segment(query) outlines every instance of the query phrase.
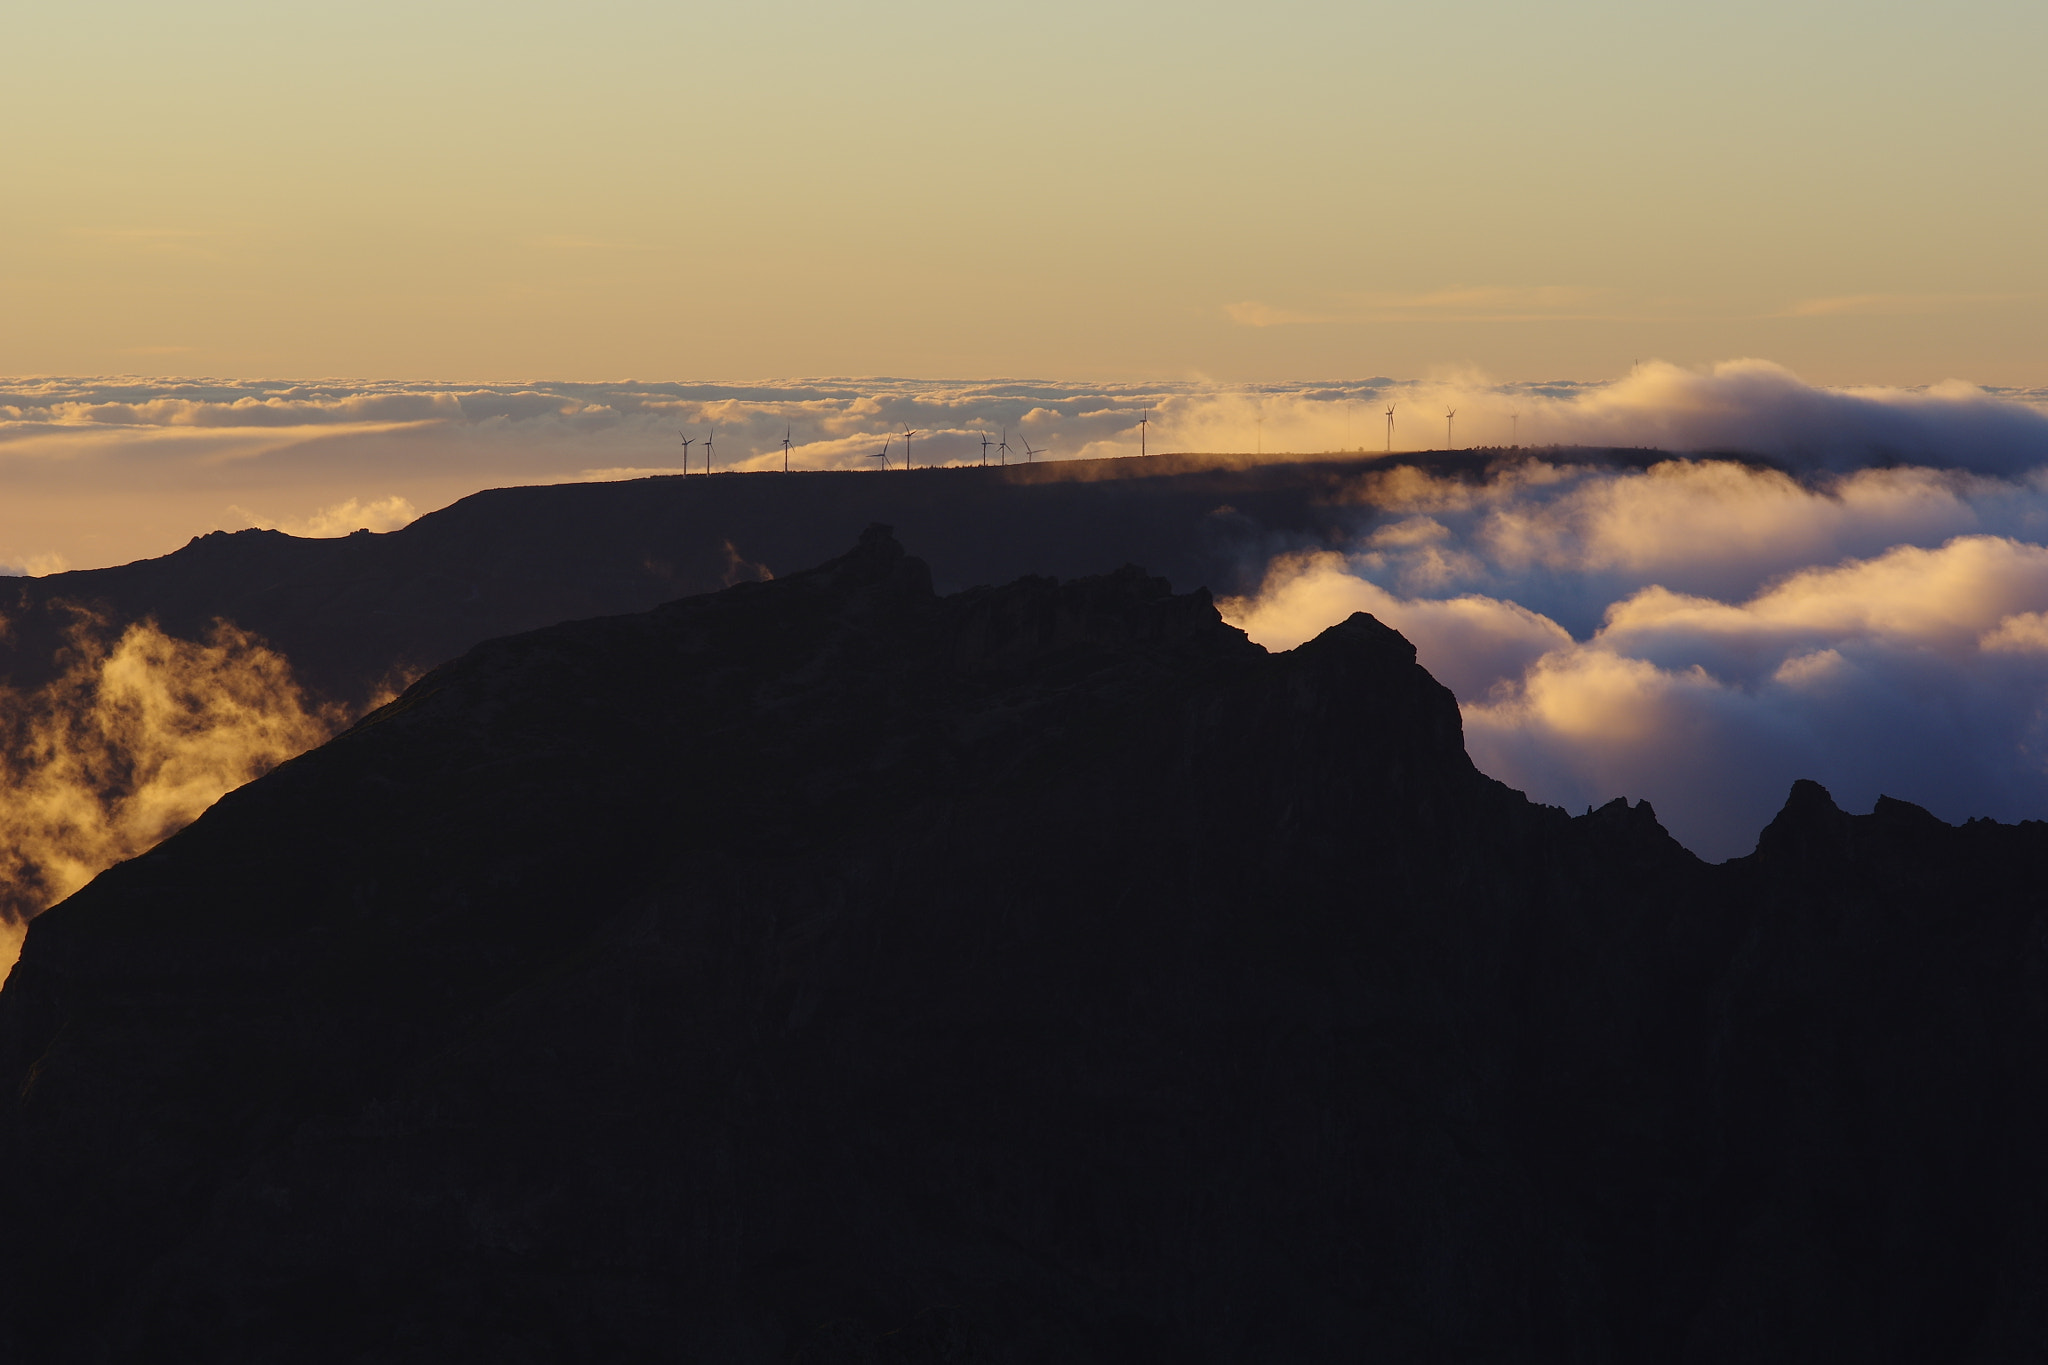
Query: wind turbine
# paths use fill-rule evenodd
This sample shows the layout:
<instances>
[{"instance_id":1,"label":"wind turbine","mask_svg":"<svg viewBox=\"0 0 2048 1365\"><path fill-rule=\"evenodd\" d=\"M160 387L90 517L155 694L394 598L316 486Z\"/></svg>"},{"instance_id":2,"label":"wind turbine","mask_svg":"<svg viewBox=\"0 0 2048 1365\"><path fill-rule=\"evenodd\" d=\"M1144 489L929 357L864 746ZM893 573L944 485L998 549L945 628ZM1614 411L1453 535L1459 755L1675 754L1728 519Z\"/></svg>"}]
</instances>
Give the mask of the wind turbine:
<instances>
[{"instance_id":1,"label":"wind turbine","mask_svg":"<svg viewBox=\"0 0 2048 1365\"><path fill-rule=\"evenodd\" d=\"M1519 448L1518 426L1519 410L1511 410L1511 444Z\"/></svg>"},{"instance_id":2,"label":"wind turbine","mask_svg":"<svg viewBox=\"0 0 2048 1365\"><path fill-rule=\"evenodd\" d=\"M903 433L905 437L906 449L904 460L904 468L907 470L911 468L911 438L920 432L911 430L905 422L905 429Z\"/></svg>"},{"instance_id":3,"label":"wind turbine","mask_svg":"<svg viewBox=\"0 0 2048 1365\"><path fill-rule=\"evenodd\" d=\"M987 440L985 432L980 435L980 442L982 449L982 455L981 462L984 467L986 464L986 456L991 445L996 444Z\"/></svg>"},{"instance_id":4,"label":"wind turbine","mask_svg":"<svg viewBox=\"0 0 2048 1365\"><path fill-rule=\"evenodd\" d=\"M1030 444L1027 438L1020 438L1025 448L1027 455L1027 462L1035 461L1035 455L1039 453L1044 453L1044 449L1040 448L1034 449Z\"/></svg>"},{"instance_id":5,"label":"wind turbine","mask_svg":"<svg viewBox=\"0 0 2048 1365\"><path fill-rule=\"evenodd\" d=\"M713 435L708 431L703 441L706 459L705 472L708 476L712 469L713 445Z\"/></svg>"},{"instance_id":6,"label":"wind turbine","mask_svg":"<svg viewBox=\"0 0 2048 1365\"><path fill-rule=\"evenodd\" d=\"M1140 422L1141 438L1141 458L1147 454L1147 429L1149 422L1149 407L1145 410Z\"/></svg>"},{"instance_id":7,"label":"wind turbine","mask_svg":"<svg viewBox=\"0 0 2048 1365\"><path fill-rule=\"evenodd\" d=\"M679 432L684 454L683 472L686 476L689 472L689 448L694 442L694 438L690 438Z\"/></svg>"},{"instance_id":8,"label":"wind turbine","mask_svg":"<svg viewBox=\"0 0 2048 1365\"><path fill-rule=\"evenodd\" d=\"M1447 433L1447 442L1446 449L1453 449L1452 424L1456 409L1447 407L1446 411Z\"/></svg>"},{"instance_id":9,"label":"wind turbine","mask_svg":"<svg viewBox=\"0 0 2048 1365\"><path fill-rule=\"evenodd\" d=\"M1386 452L1391 453L1391 443L1394 432L1395 422L1394 416L1397 405L1391 405L1385 410L1386 428Z\"/></svg>"},{"instance_id":10,"label":"wind turbine","mask_svg":"<svg viewBox=\"0 0 2048 1365\"><path fill-rule=\"evenodd\" d=\"M886 439L884 446L880 451L872 453L871 458L880 458L884 471L888 468L887 461L888 449L893 437Z\"/></svg>"},{"instance_id":11,"label":"wind turbine","mask_svg":"<svg viewBox=\"0 0 2048 1365\"><path fill-rule=\"evenodd\" d=\"M1006 467L1007 459L1007 426L1002 429L1002 440L998 446L1000 464Z\"/></svg>"},{"instance_id":12,"label":"wind turbine","mask_svg":"<svg viewBox=\"0 0 2048 1365\"><path fill-rule=\"evenodd\" d=\"M790 451L792 443L791 438L792 428L786 428L785 436L781 442L784 459L783 472L788 472Z\"/></svg>"}]
</instances>

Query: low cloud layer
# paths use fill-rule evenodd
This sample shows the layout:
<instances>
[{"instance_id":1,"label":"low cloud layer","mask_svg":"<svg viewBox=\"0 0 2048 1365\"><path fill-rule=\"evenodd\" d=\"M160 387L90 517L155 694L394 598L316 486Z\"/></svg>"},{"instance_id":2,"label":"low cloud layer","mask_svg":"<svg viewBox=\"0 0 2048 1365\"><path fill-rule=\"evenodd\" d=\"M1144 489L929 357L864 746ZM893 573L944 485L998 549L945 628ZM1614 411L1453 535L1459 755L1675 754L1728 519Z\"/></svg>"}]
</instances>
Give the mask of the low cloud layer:
<instances>
[{"instance_id":1,"label":"low cloud layer","mask_svg":"<svg viewBox=\"0 0 2048 1365\"><path fill-rule=\"evenodd\" d=\"M2048 816L2038 729L2048 678L2048 597L2035 559L2048 539L2048 391L1987 391L1956 382L1919 389L1820 389L1765 361L1735 361L1702 371L1651 362L1610 383L1496 383L1477 378L1255 386L833 379L724 384L376 384L48 379L0 384L0 572L46 573L163 554L205 530L265 526L313 536L388 529L484 487L702 470L708 436L717 470L780 470L820 469L901 468L906 426L919 465L1017 461L1179 451L1243 460L1391 449L1497 448L1491 473L1453 480L1398 467L1361 475L1345 494L1357 531L1345 554L1277 559L1264 592L1231 608L1267 644L1287 646L1359 608L1402 627L1464 702L1474 755L1490 771L1544 799L1577 807L1621 794L1652 799L1681 838L1714 857L1743 852L1794 776L1816 776L1853 803L1887 792L1954 818ZM1698 456L1635 468L1586 449L1660 449Z\"/></svg>"},{"instance_id":2,"label":"low cloud layer","mask_svg":"<svg viewBox=\"0 0 2048 1365\"><path fill-rule=\"evenodd\" d=\"M702 385L651 382L462 384L44 379L0 383L0 571L39 573L117 563L167 552L204 531L266 525L312 535L392 527L399 518L492 486L677 472L703 469L707 435L717 470L780 470L787 436L791 469L878 469L885 442L891 468L901 468L906 425L917 464L964 464L1005 458L1074 459L1179 450L1247 458L1383 449L1388 443L1385 409L1394 408L1392 448L1409 451L1470 446L1609 446L1740 452L1775 460L1797 473L1899 463L2009 477L2048 461L2048 391L1985 391L1957 383L1921 390L1818 388L1769 363L1739 360L1704 372L1648 363L1614 383L1494 383L1480 379L1221 386L1199 382L1079 385L1015 379L971 382L829 379Z\"/></svg>"}]
</instances>

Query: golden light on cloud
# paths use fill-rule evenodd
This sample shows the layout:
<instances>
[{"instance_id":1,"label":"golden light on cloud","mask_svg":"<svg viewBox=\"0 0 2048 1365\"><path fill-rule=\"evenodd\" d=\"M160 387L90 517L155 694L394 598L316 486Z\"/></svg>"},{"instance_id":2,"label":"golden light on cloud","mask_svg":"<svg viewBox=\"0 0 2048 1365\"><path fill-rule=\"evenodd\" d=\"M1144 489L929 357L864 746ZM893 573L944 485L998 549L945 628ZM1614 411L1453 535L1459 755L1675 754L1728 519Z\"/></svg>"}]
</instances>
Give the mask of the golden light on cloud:
<instances>
[{"instance_id":1,"label":"golden light on cloud","mask_svg":"<svg viewBox=\"0 0 2048 1365\"><path fill-rule=\"evenodd\" d=\"M145 851L195 818L222 795L329 737L346 719L339 711L311 703L296 685L287 661L247 633L221 622L203 641L178 640L143 621L112 637L100 620L81 610L66 635L70 664L56 681L30 692L0 691L0 922L10 927L0 946L18 952L20 923L74 891L107 866Z\"/></svg>"},{"instance_id":2,"label":"golden light on cloud","mask_svg":"<svg viewBox=\"0 0 2048 1365\"><path fill-rule=\"evenodd\" d=\"M228 509L245 520L251 528L279 530L294 536L313 538L338 537L362 530L380 533L399 529L417 519L420 513L407 498L395 495L369 501L353 498L319 509L304 519L273 520L236 505Z\"/></svg>"},{"instance_id":3,"label":"golden light on cloud","mask_svg":"<svg viewBox=\"0 0 2048 1365\"><path fill-rule=\"evenodd\" d=\"M1984 633L1979 640L1979 647L1988 653L2031 654L2048 655L2048 612L2031 611L2012 614L2001 619L1996 627Z\"/></svg>"}]
</instances>

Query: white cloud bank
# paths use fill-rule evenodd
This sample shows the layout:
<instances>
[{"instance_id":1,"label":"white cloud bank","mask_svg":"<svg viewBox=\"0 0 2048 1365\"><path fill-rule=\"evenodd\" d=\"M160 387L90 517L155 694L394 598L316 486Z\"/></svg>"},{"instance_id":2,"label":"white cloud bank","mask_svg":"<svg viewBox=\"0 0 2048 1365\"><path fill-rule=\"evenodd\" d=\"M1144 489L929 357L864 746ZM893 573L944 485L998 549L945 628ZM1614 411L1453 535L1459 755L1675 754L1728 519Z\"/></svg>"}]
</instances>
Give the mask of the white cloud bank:
<instances>
[{"instance_id":1,"label":"white cloud bank","mask_svg":"<svg viewBox=\"0 0 2048 1365\"><path fill-rule=\"evenodd\" d=\"M2048 570L2048 391L1987 391L1958 383L1918 389L1820 389L1769 363L1738 360L1703 371L1651 363L1612 383L1492 383L1477 378L1260 386L830 379L750 383L392 384L43 379L0 383L0 568L37 573L161 554L205 530L263 524L310 535L389 528L482 487L667 472L701 466L708 433L719 470L780 469L787 433L792 469L871 468L885 439L897 463L907 425L918 464L979 463L983 437L1058 459L1136 454L1145 413L1150 450L1274 456L1382 449L1391 406L1395 451L1518 444L1523 452L1457 478L1400 467L1361 475L1347 491L1358 533L1346 553L1276 560L1263 593L1230 607L1259 640L1282 648L1361 608L1406 631L1462 701L1480 766L1542 799L1577 807L1617 795L1648 796L1680 837L1710 857L1744 852L1795 776L1814 776L1854 803L1887 791L1945 815L2048 816ZM1576 453L1586 447L1740 454L1635 466Z\"/></svg>"},{"instance_id":2,"label":"white cloud bank","mask_svg":"<svg viewBox=\"0 0 2048 1365\"><path fill-rule=\"evenodd\" d=\"M1867 469L1798 481L1777 470L1720 461L1672 461L1636 470L1537 460L1467 483L1406 471L1384 477L1369 493L1378 505L1353 550L1279 558L1256 597L1224 603L1225 612L1269 647L1288 647L1354 610L1370 611L1410 636L1422 661L1461 698L1472 755L1483 769L1539 798L1576 809L1622 794L1650 799L1674 834L1707 857L1745 854L1795 777L1816 777L1848 804L1866 805L1882 792L1925 805L1946 817L2048 818L2048 505L2048 478L2031 473L2011 480L1920 468Z\"/></svg>"}]
</instances>

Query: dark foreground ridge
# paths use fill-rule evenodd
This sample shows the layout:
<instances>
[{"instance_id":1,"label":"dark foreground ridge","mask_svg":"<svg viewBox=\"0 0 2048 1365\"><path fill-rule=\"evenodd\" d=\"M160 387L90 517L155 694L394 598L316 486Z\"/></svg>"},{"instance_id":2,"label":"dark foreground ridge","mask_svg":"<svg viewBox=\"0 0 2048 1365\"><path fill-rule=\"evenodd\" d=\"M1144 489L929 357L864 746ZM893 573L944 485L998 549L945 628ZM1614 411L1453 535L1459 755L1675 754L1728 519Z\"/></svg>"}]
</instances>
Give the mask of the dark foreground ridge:
<instances>
[{"instance_id":1,"label":"dark foreground ridge","mask_svg":"<svg viewBox=\"0 0 2048 1365\"><path fill-rule=\"evenodd\" d=\"M1481 776L1464 757L1457 707L1397 633L1360 614L1290 654L1270 655L1142 570L934 596L926 568L875 527L853 553L808 573L480 645L334 741L231 795L188 829L38 918L1 1000L0 1357L22 1361L821 1362L2031 1360L2048 1351L2048 829L1944 823L1896 801L1852 817L1802 783L1749 859L1709 868L1621 801L1575 821Z\"/></svg>"}]
</instances>

